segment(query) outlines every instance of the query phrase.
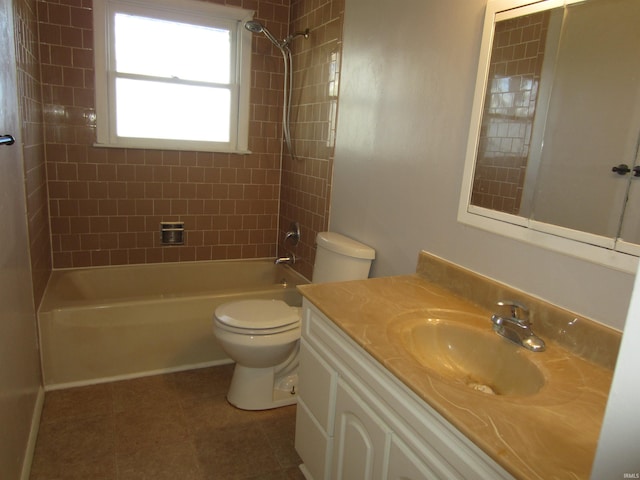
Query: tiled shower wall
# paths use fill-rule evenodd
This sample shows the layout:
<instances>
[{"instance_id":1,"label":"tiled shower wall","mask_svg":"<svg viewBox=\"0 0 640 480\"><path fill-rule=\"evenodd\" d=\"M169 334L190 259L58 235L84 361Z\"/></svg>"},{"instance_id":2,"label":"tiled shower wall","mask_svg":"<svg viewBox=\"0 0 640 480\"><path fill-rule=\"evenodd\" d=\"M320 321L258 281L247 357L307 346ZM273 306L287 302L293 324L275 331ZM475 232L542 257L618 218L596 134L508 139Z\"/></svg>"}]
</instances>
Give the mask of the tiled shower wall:
<instances>
[{"instance_id":1,"label":"tiled shower wall","mask_svg":"<svg viewBox=\"0 0 640 480\"><path fill-rule=\"evenodd\" d=\"M305 276L311 278L315 253L315 238L318 232L328 230L329 205L333 164L335 126L337 110L337 97L342 41L342 25L344 13L344 0L291 0L291 32L310 30L309 39L297 38L293 44L294 83L291 122L291 128L296 159L286 154L283 161L280 218L279 250L280 256L293 252L297 258L295 268ZM295 221L299 222L301 227L301 242L295 247L282 241L290 224Z\"/></svg>"},{"instance_id":2,"label":"tiled shower wall","mask_svg":"<svg viewBox=\"0 0 640 480\"><path fill-rule=\"evenodd\" d=\"M539 84L541 76L550 12L541 12L509 20L501 21L496 24L480 140L478 149L477 164L471 203L480 206L513 214L519 213L525 177Z\"/></svg>"},{"instance_id":3,"label":"tiled shower wall","mask_svg":"<svg viewBox=\"0 0 640 480\"><path fill-rule=\"evenodd\" d=\"M250 134L249 145L252 154L244 155L174 151L97 148L93 146L95 139L95 119L92 18L92 0L41 0L38 5L47 166L53 259L54 268L218 259L268 257L276 254L280 177L282 81L282 62L279 54L264 37L255 35L253 45ZM256 18L280 38L286 35L289 18L289 0L220 0L215 2L256 10ZM159 240L160 221L185 221L186 241L184 246L161 246Z\"/></svg>"},{"instance_id":4,"label":"tiled shower wall","mask_svg":"<svg viewBox=\"0 0 640 480\"><path fill-rule=\"evenodd\" d=\"M51 257L45 164L39 58L36 0L14 0L14 17L16 36L17 82L22 128L21 134L23 147L28 229L30 244L31 269L33 286L34 304L38 306L51 271Z\"/></svg>"}]
</instances>

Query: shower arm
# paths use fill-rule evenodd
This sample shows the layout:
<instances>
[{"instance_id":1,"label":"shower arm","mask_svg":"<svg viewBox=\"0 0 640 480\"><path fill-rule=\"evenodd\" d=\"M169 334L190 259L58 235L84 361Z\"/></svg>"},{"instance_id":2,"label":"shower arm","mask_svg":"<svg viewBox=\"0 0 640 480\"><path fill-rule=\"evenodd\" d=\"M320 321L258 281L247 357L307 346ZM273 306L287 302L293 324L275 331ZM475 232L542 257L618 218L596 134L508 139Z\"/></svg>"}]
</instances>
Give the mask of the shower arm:
<instances>
[{"instance_id":1,"label":"shower arm","mask_svg":"<svg viewBox=\"0 0 640 480\"><path fill-rule=\"evenodd\" d=\"M303 31L294 32L294 33L289 35L281 42L281 46L284 47L288 47L289 43L294 39L300 36L304 37L305 39L309 38L309 32L310 32L309 28L308 28Z\"/></svg>"}]
</instances>

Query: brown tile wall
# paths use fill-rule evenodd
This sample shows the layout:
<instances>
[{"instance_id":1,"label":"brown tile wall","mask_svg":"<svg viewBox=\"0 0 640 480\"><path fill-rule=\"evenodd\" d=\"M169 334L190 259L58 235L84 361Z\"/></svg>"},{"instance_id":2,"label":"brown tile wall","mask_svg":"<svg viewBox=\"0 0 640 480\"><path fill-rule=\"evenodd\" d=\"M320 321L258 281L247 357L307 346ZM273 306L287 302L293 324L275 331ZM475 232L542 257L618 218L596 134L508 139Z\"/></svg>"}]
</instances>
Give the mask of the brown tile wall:
<instances>
[{"instance_id":1,"label":"brown tile wall","mask_svg":"<svg viewBox=\"0 0 640 480\"><path fill-rule=\"evenodd\" d=\"M535 114L538 87L541 74L549 16L549 12L542 12L500 22L496 26L489 73L482 127L480 137L471 204L514 214L519 213L528 157L533 122Z\"/></svg>"},{"instance_id":2,"label":"brown tile wall","mask_svg":"<svg viewBox=\"0 0 640 480\"><path fill-rule=\"evenodd\" d=\"M22 126L23 154L24 162L28 228L34 303L37 309L44 292L51 270L51 249L50 244L43 128L42 106L38 43L38 32L36 0L15 0L14 5L16 30L17 75L18 93Z\"/></svg>"},{"instance_id":3,"label":"brown tile wall","mask_svg":"<svg viewBox=\"0 0 640 480\"><path fill-rule=\"evenodd\" d=\"M291 0L291 32L310 29L309 39L297 38L292 45L294 70L294 84L291 121L291 130L297 159L293 159L288 155L284 155L282 177L279 243L278 250L281 256L291 251L298 257L295 268L307 278L311 278L315 256L315 237L318 232L328 230L329 206L334 153L334 148L330 133L331 129L335 130L335 120L336 108L332 109L332 101L337 108L337 94L331 95L329 84L331 79L332 63L338 77L339 75L344 9L344 0ZM301 242L295 247L283 244L284 235L290 224L296 220L301 226Z\"/></svg>"},{"instance_id":4,"label":"brown tile wall","mask_svg":"<svg viewBox=\"0 0 640 480\"><path fill-rule=\"evenodd\" d=\"M47 166L53 261L54 268L161 262L262 257L274 256L276 252L280 174L282 82L282 61L280 55L263 36L255 35L253 46L250 135L249 146L253 154L243 155L173 151L95 148L95 117L92 20L92 0L40 0L38 5ZM256 10L256 17L281 39L287 34L289 15L289 0L216 0L215 2ZM159 222L177 220L185 221L186 241L184 246L159 246Z\"/></svg>"}]
</instances>

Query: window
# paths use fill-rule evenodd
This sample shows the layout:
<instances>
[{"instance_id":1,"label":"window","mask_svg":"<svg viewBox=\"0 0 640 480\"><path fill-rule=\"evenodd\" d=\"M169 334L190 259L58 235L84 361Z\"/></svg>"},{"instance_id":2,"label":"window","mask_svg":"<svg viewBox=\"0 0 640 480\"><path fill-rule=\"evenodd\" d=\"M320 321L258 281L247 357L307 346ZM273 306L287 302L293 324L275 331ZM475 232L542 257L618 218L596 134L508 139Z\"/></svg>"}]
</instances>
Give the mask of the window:
<instances>
[{"instance_id":1,"label":"window","mask_svg":"<svg viewBox=\"0 0 640 480\"><path fill-rule=\"evenodd\" d=\"M252 17L253 12L239 8L222 6L199 1L171 0L94 0L94 24L96 67L97 144L101 146L234 152L247 153L250 74L251 33L243 28L244 22Z\"/></svg>"}]
</instances>

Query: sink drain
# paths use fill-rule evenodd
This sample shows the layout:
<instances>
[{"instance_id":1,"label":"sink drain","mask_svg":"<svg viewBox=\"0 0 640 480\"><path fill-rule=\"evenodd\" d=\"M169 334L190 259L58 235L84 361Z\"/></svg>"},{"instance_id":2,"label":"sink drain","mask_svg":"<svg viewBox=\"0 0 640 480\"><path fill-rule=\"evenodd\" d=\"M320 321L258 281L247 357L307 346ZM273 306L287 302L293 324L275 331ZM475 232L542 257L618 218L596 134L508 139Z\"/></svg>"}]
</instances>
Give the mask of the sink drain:
<instances>
[{"instance_id":1,"label":"sink drain","mask_svg":"<svg viewBox=\"0 0 640 480\"><path fill-rule=\"evenodd\" d=\"M496 393L493 389L493 388L485 384L478 383L474 382L470 382L466 385L474 390L479 391L481 391L480 392L492 395L496 395Z\"/></svg>"}]
</instances>

